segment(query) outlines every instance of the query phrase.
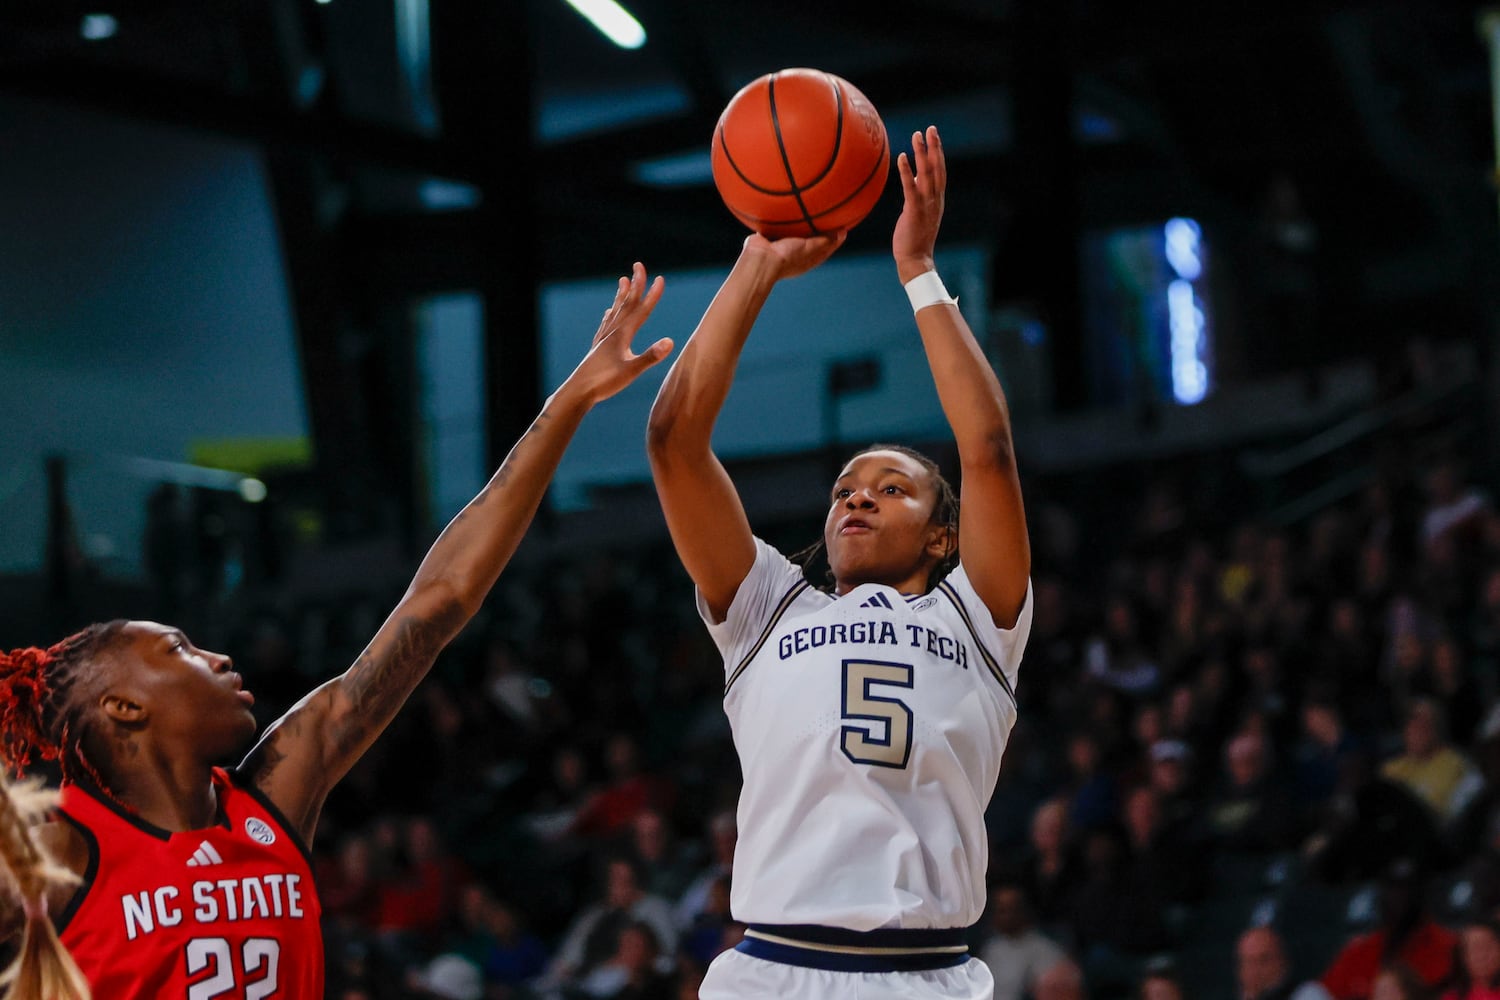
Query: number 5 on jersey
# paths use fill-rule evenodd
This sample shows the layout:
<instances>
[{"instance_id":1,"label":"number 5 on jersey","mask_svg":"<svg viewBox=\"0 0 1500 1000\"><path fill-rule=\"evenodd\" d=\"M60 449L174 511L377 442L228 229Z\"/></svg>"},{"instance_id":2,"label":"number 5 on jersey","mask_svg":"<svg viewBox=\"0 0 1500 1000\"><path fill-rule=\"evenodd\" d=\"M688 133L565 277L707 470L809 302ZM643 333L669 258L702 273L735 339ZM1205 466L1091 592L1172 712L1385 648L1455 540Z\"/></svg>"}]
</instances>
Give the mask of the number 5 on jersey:
<instances>
[{"instance_id":1,"label":"number 5 on jersey","mask_svg":"<svg viewBox=\"0 0 1500 1000\"><path fill-rule=\"evenodd\" d=\"M843 720L858 724L842 726L841 747L845 755L856 763L903 769L908 760L912 742L912 713L908 705L897 697L873 693L872 685L913 689L913 669L911 665L876 661L844 660L843 665Z\"/></svg>"}]
</instances>

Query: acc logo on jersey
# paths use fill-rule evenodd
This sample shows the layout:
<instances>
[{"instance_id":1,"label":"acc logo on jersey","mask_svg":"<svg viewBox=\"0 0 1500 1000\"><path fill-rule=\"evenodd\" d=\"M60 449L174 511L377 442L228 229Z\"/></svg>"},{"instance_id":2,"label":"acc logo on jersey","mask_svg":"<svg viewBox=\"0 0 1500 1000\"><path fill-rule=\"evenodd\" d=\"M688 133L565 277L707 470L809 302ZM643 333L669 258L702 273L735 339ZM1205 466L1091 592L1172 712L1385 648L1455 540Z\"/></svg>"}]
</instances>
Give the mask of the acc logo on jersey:
<instances>
[{"instance_id":1,"label":"acc logo on jersey","mask_svg":"<svg viewBox=\"0 0 1500 1000\"><path fill-rule=\"evenodd\" d=\"M276 841L275 831L265 822L259 818L251 816L245 820L245 832L253 840L263 845L269 846Z\"/></svg>"},{"instance_id":2,"label":"acc logo on jersey","mask_svg":"<svg viewBox=\"0 0 1500 1000\"><path fill-rule=\"evenodd\" d=\"M923 611L934 606L938 603L938 598L929 596L917 602L911 607L914 612Z\"/></svg>"}]
</instances>

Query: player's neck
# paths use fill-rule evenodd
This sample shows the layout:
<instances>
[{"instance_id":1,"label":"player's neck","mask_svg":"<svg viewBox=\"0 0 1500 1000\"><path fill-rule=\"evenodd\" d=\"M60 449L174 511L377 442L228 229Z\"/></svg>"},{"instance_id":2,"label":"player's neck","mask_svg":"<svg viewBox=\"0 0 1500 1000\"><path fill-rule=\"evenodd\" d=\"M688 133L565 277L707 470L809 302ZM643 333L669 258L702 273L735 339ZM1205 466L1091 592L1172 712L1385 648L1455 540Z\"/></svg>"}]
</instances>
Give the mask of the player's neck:
<instances>
[{"instance_id":1,"label":"player's neck","mask_svg":"<svg viewBox=\"0 0 1500 1000\"><path fill-rule=\"evenodd\" d=\"M150 747L143 747L139 755L126 766L118 766L111 790L145 822L172 833L211 827L218 819L218 801L210 764L153 754Z\"/></svg>"},{"instance_id":2,"label":"player's neck","mask_svg":"<svg viewBox=\"0 0 1500 1000\"><path fill-rule=\"evenodd\" d=\"M925 567L901 579L867 579L857 577L835 581L834 594L840 598L860 586L871 583L892 588L904 596L919 596L927 591L928 571Z\"/></svg>"}]
</instances>

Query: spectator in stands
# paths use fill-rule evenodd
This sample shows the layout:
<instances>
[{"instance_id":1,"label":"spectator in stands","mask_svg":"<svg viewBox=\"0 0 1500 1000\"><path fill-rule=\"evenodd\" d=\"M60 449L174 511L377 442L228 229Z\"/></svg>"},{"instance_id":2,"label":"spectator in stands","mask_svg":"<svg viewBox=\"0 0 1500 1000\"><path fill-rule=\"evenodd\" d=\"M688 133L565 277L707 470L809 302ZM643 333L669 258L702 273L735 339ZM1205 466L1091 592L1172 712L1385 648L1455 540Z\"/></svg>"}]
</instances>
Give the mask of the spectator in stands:
<instances>
[{"instance_id":1,"label":"spectator in stands","mask_svg":"<svg viewBox=\"0 0 1500 1000\"><path fill-rule=\"evenodd\" d=\"M1196 842L1187 820L1169 824L1163 816L1159 794L1150 785L1134 788L1127 796L1122 816L1128 843L1131 882L1156 886L1163 901L1183 903L1200 897L1205 887L1202 846Z\"/></svg>"},{"instance_id":2,"label":"spectator in stands","mask_svg":"<svg viewBox=\"0 0 1500 1000\"><path fill-rule=\"evenodd\" d=\"M618 856L607 863L604 897L579 913L565 935L547 977L550 986L574 984L618 951L620 931L628 924L641 923L650 928L655 938L654 947L669 955L675 953L678 938L669 903L659 897L647 894L640 885L640 874L633 860Z\"/></svg>"},{"instance_id":3,"label":"spectator in stands","mask_svg":"<svg viewBox=\"0 0 1500 1000\"><path fill-rule=\"evenodd\" d=\"M1468 641L1476 657L1484 661L1492 669L1500 664L1500 567L1493 567L1486 572L1481 581L1474 610L1468 625Z\"/></svg>"},{"instance_id":4,"label":"spectator in stands","mask_svg":"<svg viewBox=\"0 0 1500 1000\"><path fill-rule=\"evenodd\" d=\"M370 838L362 833L350 833L339 843L333 860L324 858L318 869L318 882L326 916L335 920L348 921L368 928L374 926L378 904L379 884L375 867L374 851Z\"/></svg>"},{"instance_id":5,"label":"spectator in stands","mask_svg":"<svg viewBox=\"0 0 1500 1000\"><path fill-rule=\"evenodd\" d=\"M587 762L579 746L564 743L555 749L551 758L550 780L542 784L525 819L526 827L537 837L546 841L554 841L564 837L573 826L578 815L593 795L588 778Z\"/></svg>"},{"instance_id":6,"label":"spectator in stands","mask_svg":"<svg viewBox=\"0 0 1500 1000\"><path fill-rule=\"evenodd\" d=\"M1047 711L1065 705L1071 693L1069 688L1078 675L1083 638L1073 619L1074 609L1069 600L1069 589L1058 578L1039 576L1033 582L1034 612L1032 630L1027 649L1028 667L1033 667L1032 675L1017 693L1022 705L1020 716L1022 721L1031 716L1030 706L1036 705L1038 711ZM1048 565L1039 556L1033 561L1037 566Z\"/></svg>"},{"instance_id":7,"label":"spectator in stands","mask_svg":"<svg viewBox=\"0 0 1500 1000\"><path fill-rule=\"evenodd\" d=\"M1241 655L1240 664L1246 686L1239 699L1242 709L1258 713L1264 720L1270 738L1276 746L1289 743L1297 724L1281 659L1276 650L1268 642L1257 642L1248 646Z\"/></svg>"},{"instance_id":8,"label":"spectator in stands","mask_svg":"<svg viewBox=\"0 0 1500 1000\"><path fill-rule=\"evenodd\" d=\"M483 886L476 883L467 886L461 891L458 912L458 926L447 942L447 952L464 957L481 969L493 995L509 996L530 980L542 974L547 968L548 952L540 939L522 928L513 909L498 900Z\"/></svg>"},{"instance_id":9,"label":"spectator in stands","mask_svg":"<svg viewBox=\"0 0 1500 1000\"><path fill-rule=\"evenodd\" d=\"M1243 932L1236 943L1236 975L1238 1000L1328 1000L1328 992L1317 982L1298 983L1293 977L1282 938L1274 929L1268 926L1256 926Z\"/></svg>"},{"instance_id":10,"label":"spectator in stands","mask_svg":"<svg viewBox=\"0 0 1500 1000\"><path fill-rule=\"evenodd\" d=\"M545 716L536 694L536 678L530 673L517 655L512 642L500 633L490 636L484 650L482 691L508 728L517 732L509 738L511 744L524 745L544 728Z\"/></svg>"},{"instance_id":11,"label":"spectator in stands","mask_svg":"<svg viewBox=\"0 0 1500 1000\"><path fill-rule=\"evenodd\" d=\"M736 815L734 809L726 809L713 814L708 823L708 839L711 856L709 862L691 881L678 902L675 913L676 923L679 928L690 928L706 909L708 900L716 881L730 878L738 836Z\"/></svg>"},{"instance_id":12,"label":"spectator in stands","mask_svg":"<svg viewBox=\"0 0 1500 1000\"><path fill-rule=\"evenodd\" d=\"M640 813L651 807L663 805L668 797L660 779L641 770L637 742L627 733L614 733L607 742L605 753L606 768L609 775L609 784L593 795L575 818L572 830L577 835L607 838L625 831Z\"/></svg>"},{"instance_id":13,"label":"spectator in stands","mask_svg":"<svg viewBox=\"0 0 1500 1000\"><path fill-rule=\"evenodd\" d=\"M1186 994L1175 965L1170 958L1159 958L1148 962L1143 972L1137 993L1137 1000L1186 1000Z\"/></svg>"},{"instance_id":14,"label":"spectator in stands","mask_svg":"<svg viewBox=\"0 0 1500 1000\"><path fill-rule=\"evenodd\" d=\"M1500 812L1500 704L1490 709L1478 731L1474 749L1474 758L1482 783L1476 793L1467 801L1448 829L1452 857L1465 858L1482 851L1500 851L1500 844L1493 843L1491 836L1495 832L1494 819Z\"/></svg>"},{"instance_id":15,"label":"spectator in stands","mask_svg":"<svg viewBox=\"0 0 1500 1000\"><path fill-rule=\"evenodd\" d=\"M643 872L643 887L649 893L671 900L679 900L693 874L684 865L684 856L677 848L670 829L663 815L657 810L648 808L637 814L631 823L631 846L633 853Z\"/></svg>"},{"instance_id":16,"label":"spectator in stands","mask_svg":"<svg viewBox=\"0 0 1500 1000\"><path fill-rule=\"evenodd\" d=\"M1133 968L1126 974L1135 957L1155 953L1171 943L1163 917L1164 901L1161 886L1134 877L1128 863L1123 833L1113 828L1103 828L1087 833L1084 843L1088 876L1075 895L1072 907L1072 921L1080 956L1091 982L1124 980L1132 983L1136 977Z\"/></svg>"},{"instance_id":17,"label":"spectator in stands","mask_svg":"<svg viewBox=\"0 0 1500 1000\"><path fill-rule=\"evenodd\" d=\"M730 876L726 874L714 880L702 909L683 934L683 951L701 967L705 968L722 950L726 932L733 922L730 905Z\"/></svg>"},{"instance_id":18,"label":"spectator in stands","mask_svg":"<svg viewBox=\"0 0 1500 1000\"><path fill-rule=\"evenodd\" d=\"M1063 923L1069 915L1073 896L1083 877L1082 867L1073 846L1068 818L1068 807L1065 799L1057 798L1041 804L1033 815L1031 830L1031 850L1021 863L1021 878L1026 888L1028 898L1035 903L1037 916L1046 927Z\"/></svg>"},{"instance_id":19,"label":"spectator in stands","mask_svg":"<svg viewBox=\"0 0 1500 1000\"><path fill-rule=\"evenodd\" d=\"M1103 632L1088 643L1084 653L1086 676L1092 681L1134 696L1146 696L1156 690L1161 680L1161 670L1141 640L1136 612L1127 598L1118 594L1111 597L1106 606Z\"/></svg>"},{"instance_id":20,"label":"spectator in stands","mask_svg":"<svg viewBox=\"0 0 1500 1000\"><path fill-rule=\"evenodd\" d=\"M1032 1000L1088 1000L1082 971L1072 960L1063 960L1053 965L1038 976L1033 989Z\"/></svg>"},{"instance_id":21,"label":"spectator in stands","mask_svg":"<svg viewBox=\"0 0 1500 1000\"><path fill-rule=\"evenodd\" d=\"M1377 976L1371 992L1370 1000L1432 1000L1438 994L1426 985L1412 970L1400 961L1384 966Z\"/></svg>"},{"instance_id":22,"label":"spectator in stands","mask_svg":"<svg viewBox=\"0 0 1500 1000\"><path fill-rule=\"evenodd\" d=\"M1165 611L1163 636L1154 644L1159 653L1164 680L1174 680L1191 672L1206 647L1211 622L1204 606L1203 588L1193 576L1183 573L1175 581L1172 599Z\"/></svg>"},{"instance_id":23,"label":"spectator in stands","mask_svg":"<svg viewBox=\"0 0 1500 1000\"><path fill-rule=\"evenodd\" d=\"M1157 794L1159 807L1167 824L1191 823L1198 813L1191 793L1193 754L1189 744L1177 739L1165 739L1156 741L1151 747L1148 783Z\"/></svg>"},{"instance_id":24,"label":"spectator in stands","mask_svg":"<svg viewBox=\"0 0 1500 1000\"><path fill-rule=\"evenodd\" d=\"M1333 597L1326 616L1326 624L1315 645L1314 660L1319 679L1335 691L1348 692L1372 681L1376 658L1374 647L1370 640L1363 609L1350 591Z\"/></svg>"},{"instance_id":25,"label":"spectator in stands","mask_svg":"<svg viewBox=\"0 0 1500 1000\"><path fill-rule=\"evenodd\" d=\"M1327 802L1337 789L1343 758L1356 747L1354 738L1345 728L1341 712L1335 700L1320 693L1309 695L1301 708L1302 736L1295 753L1292 778L1299 804L1305 810L1312 810Z\"/></svg>"},{"instance_id":26,"label":"spectator in stands","mask_svg":"<svg viewBox=\"0 0 1500 1000\"><path fill-rule=\"evenodd\" d=\"M1423 543L1429 546L1440 540L1477 541L1479 527L1489 507L1488 501L1480 491L1466 484L1459 463L1450 459L1437 463L1427 474L1426 486L1429 498L1428 504L1422 516L1421 535Z\"/></svg>"},{"instance_id":27,"label":"spectator in stands","mask_svg":"<svg viewBox=\"0 0 1500 1000\"><path fill-rule=\"evenodd\" d=\"M436 1000L484 1000L485 992L481 971L476 965L461 956L452 954L443 954L436 957L422 969L413 975L411 984L418 992L419 996Z\"/></svg>"},{"instance_id":28,"label":"spectator in stands","mask_svg":"<svg viewBox=\"0 0 1500 1000\"><path fill-rule=\"evenodd\" d=\"M1357 747L1343 757L1338 791L1324 810L1320 826L1304 846L1303 853L1320 879L1337 883L1373 878L1402 856L1427 865L1437 863L1444 853L1431 811L1405 787L1378 775L1369 752Z\"/></svg>"},{"instance_id":29,"label":"spectator in stands","mask_svg":"<svg viewBox=\"0 0 1500 1000\"><path fill-rule=\"evenodd\" d=\"M1321 982L1335 1000L1364 1000L1369 997L1376 977L1383 966L1396 961L1406 963L1428 987L1436 988L1447 980L1453 965L1457 936L1431 919L1423 899L1423 881L1415 864L1403 858L1392 864L1382 879L1379 898L1379 921L1375 930L1354 938L1345 945L1322 975Z\"/></svg>"},{"instance_id":30,"label":"spectator in stands","mask_svg":"<svg viewBox=\"0 0 1500 1000\"><path fill-rule=\"evenodd\" d=\"M1441 706L1431 698L1417 698L1409 707L1403 730L1403 752L1385 763L1381 769L1384 776L1405 786L1429 806L1440 825L1446 825L1461 809L1468 796L1477 791L1475 768L1460 751L1447 742L1444 716Z\"/></svg>"},{"instance_id":31,"label":"spectator in stands","mask_svg":"<svg viewBox=\"0 0 1500 1000\"><path fill-rule=\"evenodd\" d=\"M1067 754L1070 776L1068 781L1069 805L1069 817L1072 828L1079 831L1089 831L1110 823L1116 816L1119 804L1117 783L1104 765L1103 754L1093 728L1074 733L1069 740Z\"/></svg>"},{"instance_id":32,"label":"spectator in stands","mask_svg":"<svg viewBox=\"0 0 1500 1000\"><path fill-rule=\"evenodd\" d=\"M1426 675L1419 681L1419 690L1431 696L1442 706L1450 740L1455 746L1470 747L1484 717L1485 699L1477 680L1465 660L1464 651L1451 634L1444 633L1436 638L1430 648Z\"/></svg>"},{"instance_id":33,"label":"spectator in stands","mask_svg":"<svg viewBox=\"0 0 1500 1000\"><path fill-rule=\"evenodd\" d=\"M1500 925L1491 919L1480 919L1469 922L1462 931L1451 987L1444 995L1444 1000L1500 1000Z\"/></svg>"},{"instance_id":34,"label":"spectator in stands","mask_svg":"<svg viewBox=\"0 0 1500 1000\"><path fill-rule=\"evenodd\" d=\"M1068 958L1062 948L1035 928L1030 905L1023 886L1019 881L1007 880L996 883L990 894L990 922L995 935L980 948L980 957L992 971L995 981L994 1000L1019 1000L1032 994L1038 977L1053 965Z\"/></svg>"},{"instance_id":35,"label":"spectator in stands","mask_svg":"<svg viewBox=\"0 0 1500 1000\"><path fill-rule=\"evenodd\" d=\"M402 844L398 856L402 863L381 882L374 925L389 942L405 947L416 947L420 942L431 940L441 929L466 878L459 864L445 850L430 817L410 817L401 827Z\"/></svg>"},{"instance_id":36,"label":"spectator in stands","mask_svg":"<svg viewBox=\"0 0 1500 1000\"><path fill-rule=\"evenodd\" d=\"M663 964L670 970L671 962L661 963L661 948L651 925L636 921L628 923L619 930L613 953L593 969L578 983L578 993L591 1000L672 1000L673 988L670 978L663 970Z\"/></svg>"},{"instance_id":37,"label":"spectator in stands","mask_svg":"<svg viewBox=\"0 0 1500 1000\"><path fill-rule=\"evenodd\" d=\"M1209 805L1208 825L1213 842L1222 849L1242 853L1266 853L1284 849L1294 842L1296 832L1290 800L1284 788L1272 780L1267 739L1259 731L1247 730L1232 738L1225 747L1226 780L1221 791Z\"/></svg>"},{"instance_id":38,"label":"spectator in stands","mask_svg":"<svg viewBox=\"0 0 1500 1000\"><path fill-rule=\"evenodd\" d=\"M1137 706L1131 720L1131 736L1135 750L1144 755L1148 763L1151 748L1159 741L1166 737L1166 714L1164 705L1160 702L1146 702ZM1140 772L1144 774L1149 771L1149 767L1143 767Z\"/></svg>"}]
</instances>

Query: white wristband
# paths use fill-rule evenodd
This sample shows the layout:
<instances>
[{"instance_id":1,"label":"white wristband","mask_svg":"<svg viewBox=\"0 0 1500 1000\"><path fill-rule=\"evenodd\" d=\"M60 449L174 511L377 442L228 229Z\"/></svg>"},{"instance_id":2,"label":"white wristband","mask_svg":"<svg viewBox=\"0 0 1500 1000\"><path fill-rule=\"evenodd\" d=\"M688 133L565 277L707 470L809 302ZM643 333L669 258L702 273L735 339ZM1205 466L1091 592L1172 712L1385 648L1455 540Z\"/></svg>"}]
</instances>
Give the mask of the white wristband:
<instances>
[{"instance_id":1,"label":"white wristband","mask_svg":"<svg viewBox=\"0 0 1500 1000\"><path fill-rule=\"evenodd\" d=\"M949 294L941 279L934 269L918 275L903 285L909 299L914 313L928 306L940 304L957 305L957 300Z\"/></svg>"}]
</instances>

